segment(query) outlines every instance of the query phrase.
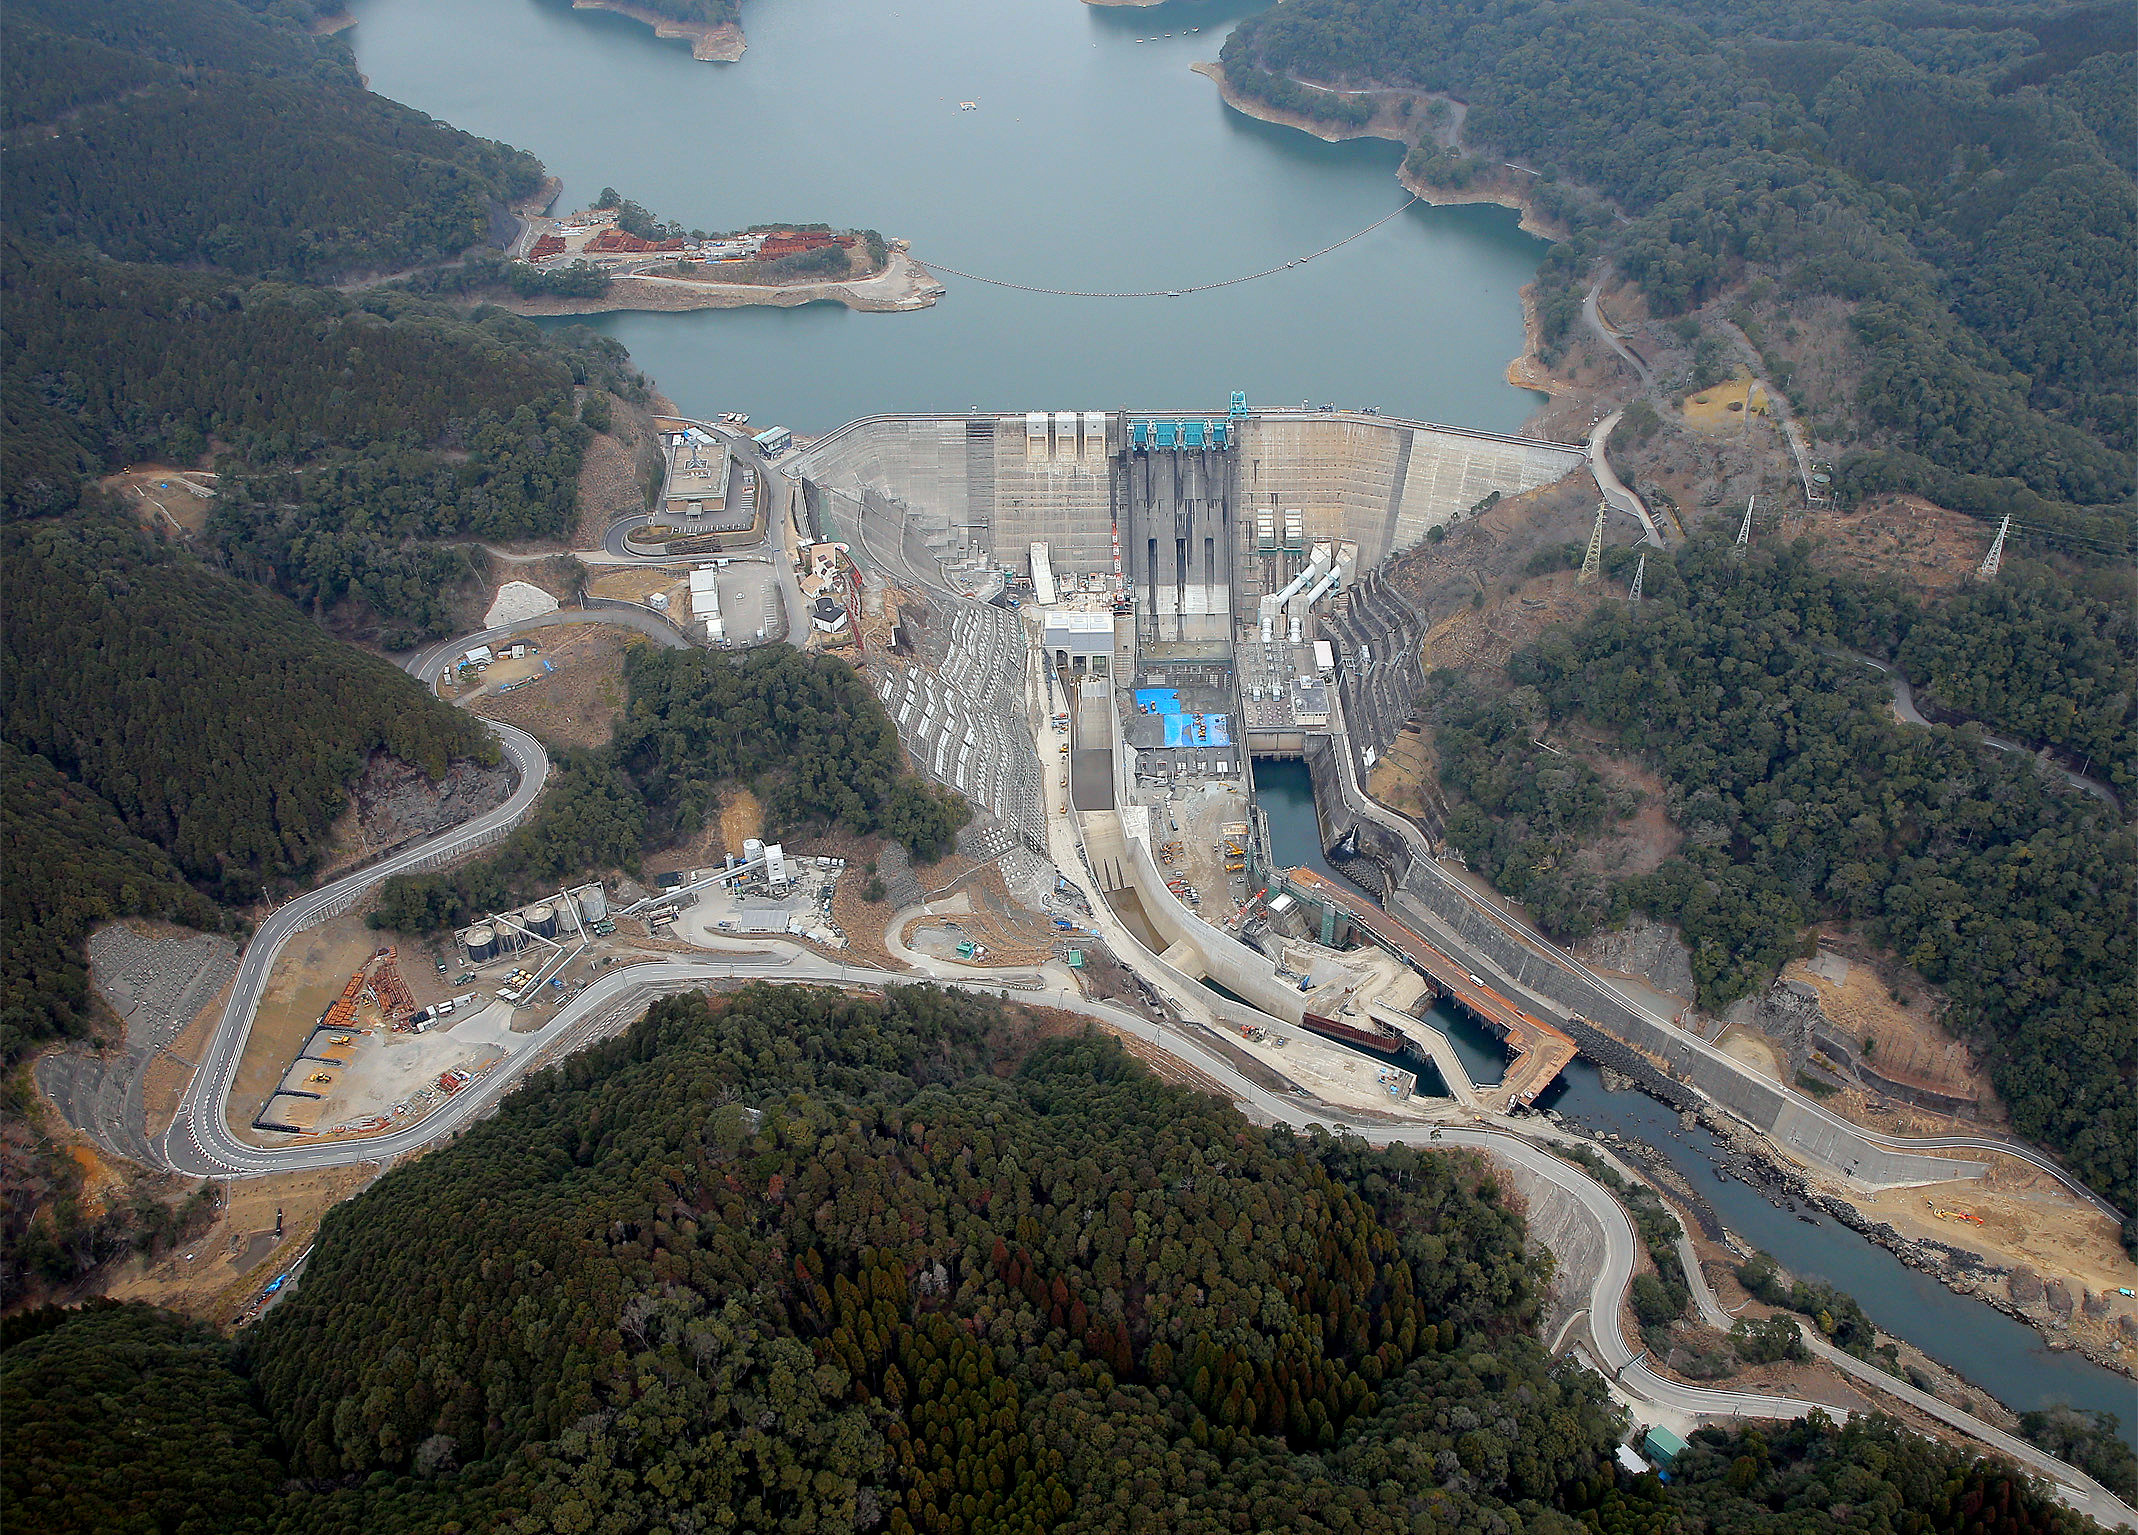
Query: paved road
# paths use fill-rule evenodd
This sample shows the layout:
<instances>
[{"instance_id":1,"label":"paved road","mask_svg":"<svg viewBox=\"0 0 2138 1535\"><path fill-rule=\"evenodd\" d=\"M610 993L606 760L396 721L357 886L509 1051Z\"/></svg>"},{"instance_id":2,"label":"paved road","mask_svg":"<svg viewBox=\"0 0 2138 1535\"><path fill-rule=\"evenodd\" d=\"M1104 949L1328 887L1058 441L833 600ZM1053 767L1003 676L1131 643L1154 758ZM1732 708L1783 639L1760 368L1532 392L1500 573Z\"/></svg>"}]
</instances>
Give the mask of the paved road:
<instances>
[{"instance_id":1,"label":"paved road","mask_svg":"<svg viewBox=\"0 0 2138 1535\"><path fill-rule=\"evenodd\" d=\"M478 645L494 646L523 634L558 625L615 625L635 629L668 648L689 648L689 643L675 627L647 611L629 606L561 609L458 638L436 642L404 660L404 669L432 689L453 660Z\"/></svg>"},{"instance_id":2,"label":"paved road","mask_svg":"<svg viewBox=\"0 0 2138 1535\"><path fill-rule=\"evenodd\" d=\"M1584 296L1582 316L1593 332L1601 338L1611 351L1633 369L1641 385L1645 387L1653 377L1646 365L1622 341L1617 332L1608 325L1601 316L1598 301L1601 283L1591 286Z\"/></svg>"},{"instance_id":3,"label":"paved road","mask_svg":"<svg viewBox=\"0 0 2138 1535\"><path fill-rule=\"evenodd\" d=\"M539 796L550 764L538 742L513 728L489 721L520 773L520 783L506 803L450 831L286 904L264 923L242 957L230 1000L160 1148L175 1170L206 1177L297 1171L391 1158L436 1142L491 1110L529 1067L627 1026L655 996L731 978L886 985L912 978L845 964L799 950L767 954L763 950L688 960L652 961L612 970L584 989L494 1071L450 1099L422 1122L393 1135L346 1142L256 1148L238 1140L227 1128L227 1103L264 986L278 951L296 932L352 904L370 886L391 875L468 850L517 823ZM1589 1339L1621 1389L1646 1402L1705 1419L1796 1418L1822 1405L1803 1400L1690 1386L1657 1376L1627 1342L1618 1323L1639 1245L1630 1217L1610 1192L1555 1154L1507 1131L1463 1126L1391 1126L1270 1092L1242 1076L1227 1058L1191 1033L1064 990L1019 997L1079 1012L1157 1045L1221 1082L1244 1108L1270 1121L1362 1135L1380 1144L1453 1145L1477 1148L1554 1184L1576 1200L1604 1234L1605 1255L1589 1291ZM2058 1465L2052 1473L2065 1500L2107 1498L2075 1470ZM440 666L453 649L440 646L411 660L410 670ZM939 982L977 993L996 994L983 980Z\"/></svg>"},{"instance_id":4,"label":"paved road","mask_svg":"<svg viewBox=\"0 0 2138 1535\"><path fill-rule=\"evenodd\" d=\"M549 773L549 758L536 739L509 726L487 721L519 774L519 785L503 804L459 826L284 904L264 922L244 951L228 1003L160 1145L165 1161L177 1171L216 1177L238 1170L262 1170L247 1159L258 1155L230 1135L224 1111L264 987L280 948L297 932L351 906L364 891L389 876L480 846L519 822L537 799ZM373 1151L344 1160L371 1160Z\"/></svg>"},{"instance_id":5,"label":"paved road","mask_svg":"<svg viewBox=\"0 0 2138 1535\"><path fill-rule=\"evenodd\" d=\"M1903 722L1928 728L1934 723L1923 716L1915 702L1911 683L1898 667L1852 651L1828 652L1845 656L1888 676L1891 682L1895 712ZM2051 764L2073 787L2102 801L2121 815L2121 801L2108 786L2052 761ZM2003 752L2033 755L2034 749L2018 741L1987 731L1978 723L1970 721L1984 745Z\"/></svg>"},{"instance_id":6,"label":"paved road","mask_svg":"<svg viewBox=\"0 0 2138 1535\"><path fill-rule=\"evenodd\" d=\"M1611 433L1621 419L1623 410L1613 412L1593 426L1588 438L1589 464L1606 502L1616 510L1624 511L1636 517L1645 529L1645 542L1657 548L1664 548L1664 538L1644 501L1618 478L1608 460L1606 446Z\"/></svg>"},{"instance_id":7,"label":"paved road","mask_svg":"<svg viewBox=\"0 0 2138 1535\"><path fill-rule=\"evenodd\" d=\"M2026 1441L2008 1433L1836 1347L1819 1332L1790 1316L1810 1352L1817 1358L1863 1384L1902 1401L1964 1433L2053 1482L2058 1499L2112 1529L2122 1526L2138 1528L2138 1514L2091 1478ZM1724 1310L1707 1283L1690 1238L1681 1234L1677 1246L1701 1320L1726 1334L1737 1319Z\"/></svg>"}]
</instances>

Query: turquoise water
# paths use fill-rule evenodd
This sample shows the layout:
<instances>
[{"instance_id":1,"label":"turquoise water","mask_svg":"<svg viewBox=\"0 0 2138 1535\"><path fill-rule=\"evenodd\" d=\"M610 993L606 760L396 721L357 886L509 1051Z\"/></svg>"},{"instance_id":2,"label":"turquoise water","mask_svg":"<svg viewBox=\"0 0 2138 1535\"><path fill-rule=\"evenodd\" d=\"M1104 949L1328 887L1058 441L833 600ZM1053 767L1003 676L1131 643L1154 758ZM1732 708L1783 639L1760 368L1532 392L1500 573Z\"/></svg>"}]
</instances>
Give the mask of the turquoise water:
<instances>
[{"instance_id":1,"label":"turquoise water","mask_svg":"<svg viewBox=\"0 0 2138 1535\"><path fill-rule=\"evenodd\" d=\"M552 0L355 0L351 40L373 89L458 125L532 150L563 180L562 212L611 184L665 217L709 231L776 219L876 228L953 267L1045 287L1164 290L1259 270L1323 248L1399 208L1398 146L1376 140L1330 144L1233 113L1188 65L1215 58L1229 25L1255 7L1226 0L1117 12L1059 0L984 5L968 0L753 0L744 13L750 47L740 64L705 64L629 19ZM1014 292L946 277L949 295L925 312L856 315L836 306L595 317L687 412L739 410L810 433L877 410L1222 408L1235 388L1262 404L1341 403L1501 431L1517 428L1539 399L1504 382L1504 366L1523 349L1518 295L1544 249L1502 208L1417 208L1346 248L1270 279L1176 300L1097 302Z\"/></svg>"}]
</instances>

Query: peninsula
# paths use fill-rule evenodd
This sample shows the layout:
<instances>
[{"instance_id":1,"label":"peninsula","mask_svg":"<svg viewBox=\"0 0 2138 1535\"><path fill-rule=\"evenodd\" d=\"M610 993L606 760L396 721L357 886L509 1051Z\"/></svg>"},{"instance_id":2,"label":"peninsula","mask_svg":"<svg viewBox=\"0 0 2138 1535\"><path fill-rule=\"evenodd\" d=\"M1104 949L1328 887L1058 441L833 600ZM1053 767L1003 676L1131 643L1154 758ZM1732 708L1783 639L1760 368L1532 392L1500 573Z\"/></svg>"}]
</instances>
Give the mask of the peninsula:
<instances>
[{"instance_id":1,"label":"peninsula","mask_svg":"<svg viewBox=\"0 0 2138 1535\"><path fill-rule=\"evenodd\" d=\"M650 26L658 38L689 40L694 59L707 62L734 62L740 60L746 48L746 40L739 22L731 18L723 20L674 15L661 5L633 3L629 0L572 0L573 9L610 11Z\"/></svg>"}]
</instances>

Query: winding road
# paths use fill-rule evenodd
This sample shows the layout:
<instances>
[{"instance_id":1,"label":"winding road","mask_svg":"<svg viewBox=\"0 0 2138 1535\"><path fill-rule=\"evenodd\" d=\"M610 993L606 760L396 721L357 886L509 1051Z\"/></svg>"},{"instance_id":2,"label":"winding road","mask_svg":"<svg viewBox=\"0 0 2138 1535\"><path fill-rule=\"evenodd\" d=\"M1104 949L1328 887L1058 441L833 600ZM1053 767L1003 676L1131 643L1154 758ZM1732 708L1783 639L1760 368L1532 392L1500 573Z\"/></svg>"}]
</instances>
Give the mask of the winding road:
<instances>
[{"instance_id":1,"label":"winding road","mask_svg":"<svg viewBox=\"0 0 2138 1535\"><path fill-rule=\"evenodd\" d=\"M1621 408L1593 425L1588 439L1589 465L1607 504L1636 517L1645 528L1644 541L1657 549L1665 546L1663 537L1645 502L1628 486L1619 479L1609 462L1606 449L1609 437L1624 414Z\"/></svg>"},{"instance_id":2,"label":"winding road","mask_svg":"<svg viewBox=\"0 0 2138 1535\"><path fill-rule=\"evenodd\" d=\"M261 997L277 956L294 934L352 908L369 889L391 875L440 864L502 837L530 811L547 780L550 760L535 738L498 722L488 722L519 775L507 801L463 824L286 903L264 922L246 949L222 1016L158 1149L172 1170L199 1176L248 1176L387 1160L435 1143L491 1111L528 1070L624 1029L658 996L737 979L881 986L923 981L921 977L850 965L789 946L623 965L596 978L500 1063L420 1122L393 1134L357 1140L262 1147L241 1142L227 1125L229 1099ZM1257 1086L1194 1030L1152 1020L1127 1009L1060 990L1018 994L1019 999L1081 1013L1185 1061L1223 1085L1244 1110L1266 1121L1421 1146L1476 1148L1551 1184L1572 1198L1603 1236L1603 1258L1587 1289L1587 1334L1603 1371L1634 1400L1706 1421L1796 1417L1829 1407L1799 1399L1686 1385L1655 1373L1618 1323L1640 1247L1631 1218L1609 1191L1537 1141L1573 1140L1550 1131L1531 1137L1479 1126L1393 1125ZM2060 1499L2105 1523L2138 1523L2129 1510L2079 1472L1949 1407L1875 1373L1871 1381L2049 1476ZM550 614L427 648L407 661L407 670L430 684L457 652L551 622L632 622L630 614ZM1694 1261L1687 1265L1704 1318L1722 1316ZM946 977L934 983L986 995L1007 994L982 980ZM664 643L687 643L648 613L640 627ZM1845 1355L1829 1362L1858 1379L1870 1368Z\"/></svg>"},{"instance_id":3,"label":"winding road","mask_svg":"<svg viewBox=\"0 0 2138 1535\"><path fill-rule=\"evenodd\" d=\"M2054 1482L2060 1500L2112 1529L2122 1526L2138 1528L2138 1514L2089 1477L2024 1440L1995 1427L1892 1374L1843 1351L1798 1318L1790 1316L1811 1355L1872 1389L1885 1393L1966 1434ZM1737 1319L1724 1310L1709 1286L1690 1238L1681 1233L1676 1246L1700 1317L1709 1326L1727 1334Z\"/></svg>"},{"instance_id":4,"label":"winding road","mask_svg":"<svg viewBox=\"0 0 2138 1535\"><path fill-rule=\"evenodd\" d=\"M1348 753L1337 752L1337 779L1348 810L1401 836L1412 857L1412 865L1457 893L1471 908L1544 959L1576 975L1659 1027L1668 1027L1690 1047L1729 1071L1744 1072L1742 1064L1693 1032L1677 1029L1647 1006L1525 922L1483 900L1444 870L1416 826L1370 797L1355 778L1356 768ZM2012 1156L2055 1178L2068 1192L2120 1223L2125 1216L2050 1156L2025 1142L1993 1136L1948 1135L1904 1138L1855 1124L1791 1087L1760 1078L1765 1088L1781 1092L1803 1113L1881 1150L1901 1154L1922 1154L1958 1150L1988 1151ZM1441 939L1482 974L1496 975L1513 984L1489 958L1463 943L1458 935L1443 933ZM1563 1008L1530 990L1526 993L1548 1011L1564 1014ZM1871 666L1889 670L1867 657L1854 656Z\"/></svg>"},{"instance_id":5,"label":"winding road","mask_svg":"<svg viewBox=\"0 0 2138 1535\"><path fill-rule=\"evenodd\" d=\"M1916 704L1911 683L1896 665L1881 662L1861 653L1850 651L1832 651L1828 653L1854 660L1888 677L1891 683L1895 713L1902 722L1928 728L1937 723L1924 717ZM2120 800L2108 786L2052 760L2051 764L2071 786L2105 803L2119 815L2123 812ZM1968 721L1984 745L2001 752L2035 755L2035 750L2021 742L1989 732L1976 722Z\"/></svg>"},{"instance_id":6,"label":"winding road","mask_svg":"<svg viewBox=\"0 0 2138 1535\"><path fill-rule=\"evenodd\" d=\"M675 625L636 605L621 603L617 605L555 610L451 640L440 641L418 651L404 661L403 668L425 686L435 689L440 677L457 657L478 646L495 647L523 634L558 625L613 625L634 629L668 648L689 648L690 642Z\"/></svg>"},{"instance_id":7,"label":"winding road","mask_svg":"<svg viewBox=\"0 0 2138 1535\"><path fill-rule=\"evenodd\" d=\"M281 948L294 934L352 908L369 888L392 875L439 864L502 837L526 815L545 785L551 765L545 751L532 736L506 725L488 721L520 778L506 802L448 831L356 871L280 907L260 927L244 950L226 1007L159 1147L167 1164L175 1170L205 1177L335 1163L258 1162L263 1153L237 1140L226 1123L227 1104L265 985ZM340 1157L340 1161L372 1160L383 1153L375 1141L344 1147L359 1154ZM440 1132L434 1130L410 1144L420 1144Z\"/></svg>"}]
</instances>

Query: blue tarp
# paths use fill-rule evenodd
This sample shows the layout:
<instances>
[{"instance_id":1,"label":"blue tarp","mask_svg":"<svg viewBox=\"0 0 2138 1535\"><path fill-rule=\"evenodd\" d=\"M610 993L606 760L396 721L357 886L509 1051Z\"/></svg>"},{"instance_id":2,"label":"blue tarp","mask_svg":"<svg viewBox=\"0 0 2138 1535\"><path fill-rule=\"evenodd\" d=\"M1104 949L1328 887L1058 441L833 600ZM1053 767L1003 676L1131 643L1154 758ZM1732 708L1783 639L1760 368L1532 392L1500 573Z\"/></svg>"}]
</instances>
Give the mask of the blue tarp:
<instances>
[{"instance_id":1,"label":"blue tarp","mask_svg":"<svg viewBox=\"0 0 2138 1535\"><path fill-rule=\"evenodd\" d=\"M1197 731L1198 717L1182 713L1169 713L1164 717L1165 744L1170 747L1228 746L1232 744L1228 715L1213 713L1200 716L1201 734Z\"/></svg>"}]
</instances>

